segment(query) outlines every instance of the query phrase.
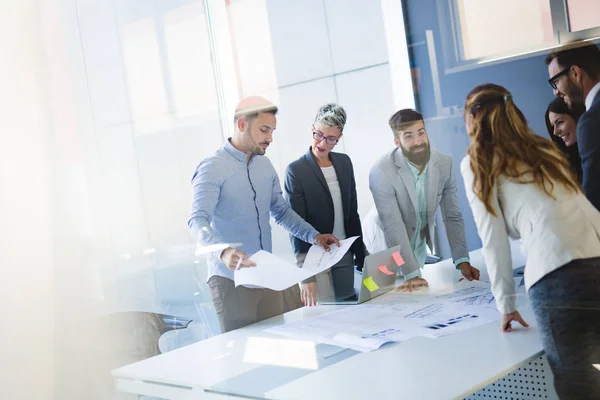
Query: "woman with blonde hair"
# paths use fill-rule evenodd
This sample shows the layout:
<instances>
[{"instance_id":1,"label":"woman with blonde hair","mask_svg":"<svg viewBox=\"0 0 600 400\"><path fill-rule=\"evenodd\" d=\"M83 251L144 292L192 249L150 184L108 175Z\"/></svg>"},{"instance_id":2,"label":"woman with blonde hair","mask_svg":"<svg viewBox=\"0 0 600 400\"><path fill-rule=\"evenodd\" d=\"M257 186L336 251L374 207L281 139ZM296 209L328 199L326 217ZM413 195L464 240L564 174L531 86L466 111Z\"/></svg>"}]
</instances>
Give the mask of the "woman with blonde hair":
<instances>
[{"instance_id":1,"label":"woman with blonde hair","mask_svg":"<svg viewBox=\"0 0 600 400\"><path fill-rule=\"evenodd\" d=\"M544 348L555 378L555 387L561 399L600 399L600 372L592 365L600 363L600 214L585 197L565 157L552 142L532 132L523 114L515 104L510 93L503 87L492 84L484 84L473 89L466 98L465 119L470 140L468 155L460 164L468 197L483 246L483 251L497 308L503 314L502 329L506 332L512 331L511 321L528 326L516 309L514 281L512 274L509 237L522 239L527 253L525 272L525 283L531 305L542 336Z\"/></svg>"}]
</instances>

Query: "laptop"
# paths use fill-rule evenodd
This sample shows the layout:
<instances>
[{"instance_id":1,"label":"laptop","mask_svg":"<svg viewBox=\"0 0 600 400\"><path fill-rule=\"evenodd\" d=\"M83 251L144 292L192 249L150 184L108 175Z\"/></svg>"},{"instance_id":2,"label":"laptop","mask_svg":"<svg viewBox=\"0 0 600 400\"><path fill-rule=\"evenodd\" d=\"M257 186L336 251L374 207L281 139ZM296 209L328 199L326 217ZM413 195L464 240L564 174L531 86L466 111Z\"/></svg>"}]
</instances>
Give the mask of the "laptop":
<instances>
[{"instance_id":1,"label":"laptop","mask_svg":"<svg viewBox=\"0 0 600 400\"><path fill-rule=\"evenodd\" d=\"M369 255L365 258L361 279L361 285L358 293L354 288L352 293L340 294L324 299L318 304L327 305L335 304L340 305L349 305L360 304L390 291L394 288L397 270L404 263L400 255L400 246L396 246L380 252Z\"/></svg>"}]
</instances>

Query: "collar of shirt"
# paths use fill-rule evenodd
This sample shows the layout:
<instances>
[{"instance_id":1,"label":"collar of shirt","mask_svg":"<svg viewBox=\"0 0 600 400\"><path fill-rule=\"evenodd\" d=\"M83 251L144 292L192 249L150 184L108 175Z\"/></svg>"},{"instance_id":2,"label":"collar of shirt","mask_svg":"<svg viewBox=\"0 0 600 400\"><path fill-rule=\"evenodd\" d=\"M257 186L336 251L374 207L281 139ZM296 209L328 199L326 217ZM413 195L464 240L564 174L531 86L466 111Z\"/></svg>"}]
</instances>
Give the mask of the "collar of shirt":
<instances>
[{"instance_id":1,"label":"collar of shirt","mask_svg":"<svg viewBox=\"0 0 600 400\"><path fill-rule=\"evenodd\" d=\"M590 91L587 96L585 100L586 111L590 109L594 100L594 99L600 90L600 82L598 82Z\"/></svg>"},{"instance_id":2,"label":"collar of shirt","mask_svg":"<svg viewBox=\"0 0 600 400\"><path fill-rule=\"evenodd\" d=\"M416 167L411 163L407 160L406 161L406 162L411 170L412 173L415 180L419 180L418 179L426 174L428 169L428 162L424 167L422 172Z\"/></svg>"},{"instance_id":3,"label":"collar of shirt","mask_svg":"<svg viewBox=\"0 0 600 400\"><path fill-rule=\"evenodd\" d=\"M225 150L227 150L233 157L241 162L246 162L247 156L248 155L244 153L234 147L231 143L231 138L228 138L224 146Z\"/></svg>"}]
</instances>

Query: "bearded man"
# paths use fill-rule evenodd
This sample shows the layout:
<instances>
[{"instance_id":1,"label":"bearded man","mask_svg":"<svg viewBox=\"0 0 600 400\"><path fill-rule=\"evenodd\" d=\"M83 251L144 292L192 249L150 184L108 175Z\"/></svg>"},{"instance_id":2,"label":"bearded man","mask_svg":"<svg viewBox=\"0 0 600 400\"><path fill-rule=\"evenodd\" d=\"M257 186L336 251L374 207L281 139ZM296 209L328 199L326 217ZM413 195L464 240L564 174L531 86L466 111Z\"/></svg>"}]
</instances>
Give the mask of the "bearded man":
<instances>
[{"instance_id":1,"label":"bearded man","mask_svg":"<svg viewBox=\"0 0 600 400\"><path fill-rule=\"evenodd\" d=\"M431 248L435 225L435 213L440 206L454 263L467 280L479 279L479 270L471 266L469 258L463 219L460 209L452 158L450 156L431 149L422 115L413 109L402 109L390 117L389 124L394 135L395 148L380 159L371 169L369 179L370 187L389 247L401 245L401 255L405 263L402 270L406 280L398 290L409 291L415 290L428 284L421 276L420 269L424 266L427 255L427 245Z\"/></svg>"}]
</instances>

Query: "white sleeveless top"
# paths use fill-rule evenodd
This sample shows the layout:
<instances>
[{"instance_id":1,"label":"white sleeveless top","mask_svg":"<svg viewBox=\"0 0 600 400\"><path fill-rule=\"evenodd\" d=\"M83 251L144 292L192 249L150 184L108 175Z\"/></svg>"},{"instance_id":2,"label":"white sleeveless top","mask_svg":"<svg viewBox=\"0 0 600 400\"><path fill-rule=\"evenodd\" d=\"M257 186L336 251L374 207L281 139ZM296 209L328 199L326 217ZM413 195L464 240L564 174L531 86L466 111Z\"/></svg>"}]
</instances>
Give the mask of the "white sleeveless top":
<instances>
[{"instance_id":1,"label":"white sleeveless top","mask_svg":"<svg viewBox=\"0 0 600 400\"><path fill-rule=\"evenodd\" d=\"M344 223L344 219L343 206L340 187L336 172L333 166L328 167L321 167L323 174L328 185L328 187L332 197L334 208L334 226L332 234L339 239L345 239L346 235Z\"/></svg>"}]
</instances>

